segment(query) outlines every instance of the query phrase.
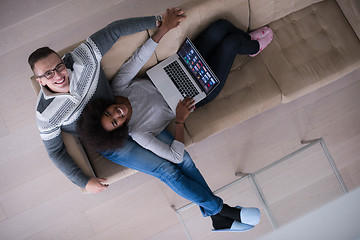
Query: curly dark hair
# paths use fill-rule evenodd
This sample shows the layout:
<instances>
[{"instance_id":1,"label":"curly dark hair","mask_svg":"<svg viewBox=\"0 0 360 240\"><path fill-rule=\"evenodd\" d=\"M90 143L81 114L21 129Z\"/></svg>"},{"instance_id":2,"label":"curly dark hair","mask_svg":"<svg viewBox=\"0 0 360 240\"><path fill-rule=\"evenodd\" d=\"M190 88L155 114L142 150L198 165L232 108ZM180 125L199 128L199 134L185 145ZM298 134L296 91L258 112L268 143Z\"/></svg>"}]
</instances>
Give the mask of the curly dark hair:
<instances>
[{"instance_id":1,"label":"curly dark hair","mask_svg":"<svg viewBox=\"0 0 360 240\"><path fill-rule=\"evenodd\" d=\"M106 99L97 99L88 103L84 109L78 122L77 127L78 132L81 140L85 145L93 150L98 151L114 150L122 147L123 143L128 139L128 127L125 123L120 127L111 131L107 131L102 127L101 122L101 118L105 111L107 107L115 103L116 102Z\"/></svg>"}]
</instances>

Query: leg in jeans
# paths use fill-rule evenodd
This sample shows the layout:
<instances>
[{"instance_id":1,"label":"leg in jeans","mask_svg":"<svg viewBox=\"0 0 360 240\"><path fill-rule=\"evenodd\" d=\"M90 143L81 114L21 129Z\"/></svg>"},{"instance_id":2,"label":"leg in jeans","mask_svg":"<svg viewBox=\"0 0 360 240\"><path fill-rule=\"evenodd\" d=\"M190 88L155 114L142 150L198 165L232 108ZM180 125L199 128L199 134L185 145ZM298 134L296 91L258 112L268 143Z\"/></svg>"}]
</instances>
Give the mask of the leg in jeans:
<instances>
[{"instance_id":1,"label":"leg in jeans","mask_svg":"<svg viewBox=\"0 0 360 240\"><path fill-rule=\"evenodd\" d=\"M121 149L100 153L105 157L114 162L123 166L143 172L158 178L165 183L178 194L200 206L203 216L207 216L214 215L220 212L223 206L223 202L222 199L214 195L209 188L188 154L187 153L183 163L175 164L159 157L150 151L146 150L131 139L129 139ZM160 134L160 138L170 140L167 134Z\"/></svg>"},{"instance_id":2,"label":"leg in jeans","mask_svg":"<svg viewBox=\"0 0 360 240\"><path fill-rule=\"evenodd\" d=\"M212 193L212 191L209 187L199 170L197 169L188 152L186 150L184 153L183 162L177 164L177 167L182 171L185 176L189 178L203 186L208 192ZM174 137L166 130L164 130L156 137L160 140L166 143L171 144L174 139Z\"/></svg>"},{"instance_id":3,"label":"leg in jeans","mask_svg":"<svg viewBox=\"0 0 360 240\"><path fill-rule=\"evenodd\" d=\"M214 99L221 91L225 83L234 60L237 54L253 54L259 52L259 43L255 40L251 40L251 38L248 34L237 28L228 21L222 19L213 23L200 34L194 41L194 43L201 54L205 59L221 83L209 96L196 105L198 107L207 103Z\"/></svg>"}]
</instances>

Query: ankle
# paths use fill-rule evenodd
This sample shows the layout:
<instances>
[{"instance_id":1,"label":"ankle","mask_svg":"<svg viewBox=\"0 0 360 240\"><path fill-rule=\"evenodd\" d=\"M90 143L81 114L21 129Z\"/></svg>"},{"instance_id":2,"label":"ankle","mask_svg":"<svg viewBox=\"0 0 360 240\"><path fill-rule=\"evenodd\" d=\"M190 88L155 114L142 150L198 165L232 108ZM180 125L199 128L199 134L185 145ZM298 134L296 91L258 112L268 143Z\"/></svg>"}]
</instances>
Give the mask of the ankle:
<instances>
[{"instance_id":1,"label":"ankle","mask_svg":"<svg viewBox=\"0 0 360 240\"><path fill-rule=\"evenodd\" d=\"M223 216L219 214L215 214L217 215L210 216L212 220L212 224L213 228L217 230L222 229L226 229L231 227L234 221L234 220Z\"/></svg>"},{"instance_id":2,"label":"ankle","mask_svg":"<svg viewBox=\"0 0 360 240\"><path fill-rule=\"evenodd\" d=\"M230 206L226 204L223 204L223 207L219 214L225 217L230 218L234 220L240 221L241 223L241 219L240 215L241 209L235 208Z\"/></svg>"},{"instance_id":3,"label":"ankle","mask_svg":"<svg viewBox=\"0 0 360 240\"><path fill-rule=\"evenodd\" d=\"M256 53L249 56L252 57L253 57L257 55L262 51L269 45L273 38L273 32L269 27L269 31L264 37L257 40L259 44L259 51Z\"/></svg>"}]
</instances>

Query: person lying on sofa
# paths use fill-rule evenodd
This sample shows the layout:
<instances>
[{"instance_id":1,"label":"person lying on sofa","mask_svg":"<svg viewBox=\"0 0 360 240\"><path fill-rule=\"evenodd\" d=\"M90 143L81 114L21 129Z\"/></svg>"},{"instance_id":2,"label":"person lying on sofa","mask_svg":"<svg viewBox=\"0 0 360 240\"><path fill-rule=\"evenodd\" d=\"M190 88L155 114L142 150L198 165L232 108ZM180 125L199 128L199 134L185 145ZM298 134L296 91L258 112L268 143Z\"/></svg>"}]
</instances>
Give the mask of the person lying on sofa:
<instances>
[{"instance_id":1,"label":"person lying on sofa","mask_svg":"<svg viewBox=\"0 0 360 240\"><path fill-rule=\"evenodd\" d=\"M68 154L61 135L61 130L77 135L76 129L77 121L84 107L90 100L98 98L104 98L114 100L114 96L109 83L100 65L100 61L105 54L120 37L138 32L159 26L161 21L160 16L149 16L119 20L112 23L92 35L82 44L66 55L61 59L59 55L53 50L47 47L43 47L36 50L28 57L28 62L36 77L36 79L41 85L41 89L38 96L36 112L36 118L41 137L49 156L54 163L63 173L67 178L80 187L94 193L102 191L108 187L101 183L107 180L86 176L72 158ZM181 21L183 16L174 15L175 21ZM167 24L163 24L159 31L163 31ZM167 13L162 17L167 18Z\"/></svg>"},{"instance_id":2,"label":"person lying on sofa","mask_svg":"<svg viewBox=\"0 0 360 240\"><path fill-rule=\"evenodd\" d=\"M194 108L194 100L187 98L179 101L175 115L149 79L140 79L134 78L138 72L151 56L158 45L153 36L123 65L113 80L112 85L117 100L112 102L105 99L98 99L89 103L85 108L79 121L78 130L81 138L87 145L96 149L104 156L115 163L149 174L161 180L181 196L199 205L204 217L211 216L214 229L219 230L242 231L250 229L259 222L260 214L258 208L251 208L231 207L223 203L222 199L214 195L189 155L184 149L184 126L186 118ZM194 42L221 82L219 90L199 104L210 102L221 90L236 54L247 54L256 55L271 42L272 32L270 28L265 27L248 34L238 29L226 20L218 20L212 24L197 37ZM165 128L174 117L176 125L174 138Z\"/></svg>"}]
</instances>

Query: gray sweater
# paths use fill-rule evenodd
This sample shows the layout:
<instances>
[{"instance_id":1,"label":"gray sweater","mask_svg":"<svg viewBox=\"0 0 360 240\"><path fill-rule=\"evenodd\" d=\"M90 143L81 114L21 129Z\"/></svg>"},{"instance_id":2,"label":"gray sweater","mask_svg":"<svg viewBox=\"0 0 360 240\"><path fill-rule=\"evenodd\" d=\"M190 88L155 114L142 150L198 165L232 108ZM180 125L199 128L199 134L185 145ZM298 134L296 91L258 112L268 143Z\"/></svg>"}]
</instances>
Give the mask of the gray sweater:
<instances>
[{"instance_id":1,"label":"gray sweater","mask_svg":"<svg viewBox=\"0 0 360 240\"><path fill-rule=\"evenodd\" d=\"M41 137L43 141L49 156L54 163L69 179L80 187L84 188L88 182L90 178L84 174L78 166L68 154L61 135L61 130L77 135L76 129L77 121L87 103L91 100L97 98L103 98L114 99L114 95L111 89L109 82L100 66L100 62L103 56L113 45L117 41L119 37L152 28L156 27L156 21L154 16L148 17L135 18L120 20L112 23L94 34L72 52L65 55L63 58L69 73L70 83L70 93L66 94L49 92L47 88L42 87L38 96L36 112L36 118Z\"/></svg>"},{"instance_id":2,"label":"gray sweater","mask_svg":"<svg viewBox=\"0 0 360 240\"><path fill-rule=\"evenodd\" d=\"M128 124L129 128L129 134L138 144L163 158L175 163L179 163L183 161L184 148L184 144L178 141L174 140L171 145L165 143L155 138L169 123L175 116L175 115L167 104L162 96L154 86L150 80L144 79L134 78L135 76L155 51L157 44L150 38L142 47L137 50L134 54L121 68L113 80L112 85L113 91L116 96L123 96L128 98L132 107L132 115Z\"/></svg>"}]
</instances>

